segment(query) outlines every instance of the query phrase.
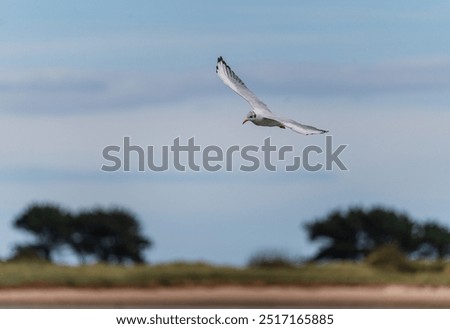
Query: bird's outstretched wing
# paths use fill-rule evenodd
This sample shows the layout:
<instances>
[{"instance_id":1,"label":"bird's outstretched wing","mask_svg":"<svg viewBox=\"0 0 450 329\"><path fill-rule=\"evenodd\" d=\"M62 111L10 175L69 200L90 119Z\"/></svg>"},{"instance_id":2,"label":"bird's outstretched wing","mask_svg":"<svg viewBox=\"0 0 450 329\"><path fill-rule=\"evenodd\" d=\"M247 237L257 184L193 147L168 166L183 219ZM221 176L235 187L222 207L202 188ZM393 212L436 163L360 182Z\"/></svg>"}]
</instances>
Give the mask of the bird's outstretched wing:
<instances>
[{"instance_id":1,"label":"bird's outstretched wing","mask_svg":"<svg viewBox=\"0 0 450 329\"><path fill-rule=\"evenodd\" d=\"M217 61L216 72L222 81L234 91L248 102L257 114L264 116L272 115L272 113L266 105L253 94L244 83L231 69L228 64L224 61L222 57L219 57Z\"/></svg>"},{"instance_id":2,"label":"bird's outstretched wing","mask_svg":"<svg viewBox=\"0 0 450 329\"><path fill-rule=\"evenodd\" d=\"M311 126L302 124L290 119L278 118L272 118L279 122L285 127L290 129L298 133L306 135L319 134L327 133L328 131L316 128L316 127Z\"/></svg>"}]
</instances>

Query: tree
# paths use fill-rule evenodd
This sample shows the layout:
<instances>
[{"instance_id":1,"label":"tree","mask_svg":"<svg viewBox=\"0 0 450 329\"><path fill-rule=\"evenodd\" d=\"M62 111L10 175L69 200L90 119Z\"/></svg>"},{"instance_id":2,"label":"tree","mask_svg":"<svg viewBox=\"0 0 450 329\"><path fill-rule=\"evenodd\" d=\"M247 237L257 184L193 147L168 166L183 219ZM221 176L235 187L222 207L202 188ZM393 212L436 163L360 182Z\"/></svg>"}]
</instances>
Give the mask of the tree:
<instances>
[{"instance_id":1,"label":"tree","mask_svg":"<svg viewBox=\"0 0 450 329\"><path fill-rule=\"evenodd\" d=\"M29 207L20 215L16 219L14 223L14 227L27 231L35 236L35 243L25 246L29 249L31 247L35 249L37 253L42 255L48 261L52 261L52 255L56 250L66 243L69 232L68 228L68 224L71 218L70 214L56 205L51 204L39 205L36 204ZM18 250L20 250L22 246L17 246Z\"/></svg>"},{"instance_id":2,"label":"tree","mask_svg":"<svg viewBox=\"0 0 450 329\"><path fill-rule=\"evenodd\" d=\"M69 243L72 248L80 257L83 263L89 257L93 257L100 261L107 262L124 263L128 261L136 263L144 263L143 250L151 246L151 242L141 235L139 222L129 212L119 209L106 210L102 209L93 209L95 210L81 212L73 218L71 225Z\"/></svg>"},{"instance_id":3,"label":"tree","mask_svg":"<svg viewBox=\"0 0 450 329\"><path fill-rule=\"evenodd\" d=\"M35 241L16 246L14 258L19 259L32 258L52 261L54 253L64 247L69 247L80 259L84 263L88 258L99 261L121 263L129 262L140 263L144 261L143 250L151 246L151 242L141 234L141 227L133 215L122 209L105 210L100 208L86 211L74 215L58 206L50 204L40 205L36 204L27 208L14 222L15 227L26 231L34 235Z\"/></svg>"},{"instance_id":4,"label":"tree","mask_svg":"<svg viewBox=\"0 0 450 329\"><path fill-rule=\"evenodd\" d=\"M420 225L413 222L407 215L390 210L381 207L377 207L367 211L361 208L350 208L347 212L335 211L325 217L305 225L311 240L317 240L321 239L325 240L325 244L313 259L360 259L366 256L372 251L381 246L389 244L395 244L399 249L407 254L410 254L417 250L421 242L420 237L418 234Z\"/></svg>"}]
</instances>

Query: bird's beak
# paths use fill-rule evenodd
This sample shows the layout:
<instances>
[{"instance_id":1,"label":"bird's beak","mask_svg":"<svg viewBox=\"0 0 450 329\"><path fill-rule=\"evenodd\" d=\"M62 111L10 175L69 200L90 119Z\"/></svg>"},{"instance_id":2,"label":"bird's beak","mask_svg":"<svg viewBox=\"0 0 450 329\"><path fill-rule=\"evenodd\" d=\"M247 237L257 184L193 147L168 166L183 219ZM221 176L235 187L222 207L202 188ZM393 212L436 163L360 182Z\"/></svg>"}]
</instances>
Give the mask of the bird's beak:
<instances>
[{"instance_id":1,"label":"bird's beak","mask_svg":"<svg viewBox=\"0 0 450 329\"><path fill-rule=\"evenodd\" d=\"M244 124L248 121L250 121L246 118L245 118L242 124Z\"/></svg>"}]
</instances>

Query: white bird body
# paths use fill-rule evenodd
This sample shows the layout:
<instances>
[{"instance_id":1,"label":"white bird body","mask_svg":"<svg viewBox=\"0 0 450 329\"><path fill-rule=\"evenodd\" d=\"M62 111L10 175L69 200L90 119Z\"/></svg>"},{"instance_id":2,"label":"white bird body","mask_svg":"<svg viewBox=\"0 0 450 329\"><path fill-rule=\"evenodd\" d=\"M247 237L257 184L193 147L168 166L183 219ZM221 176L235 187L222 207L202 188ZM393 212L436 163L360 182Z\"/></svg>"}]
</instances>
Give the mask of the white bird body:
<instances>
[{"instance_id":1,"label":"white bird body","mask_svg":"<svg viewBox=\"0 0 450 329\"><path fill-rule=\"evenodd\" d=\"M248 113L243 123L250 121L259 126L267 126L272 127L276 126L282 128L288 128L298 133L306 135L315 134L322 134L328 132L328 131L299 123L291 119L288 119L277 117L271 112L267 105L255 96L253 92L249 90L242 80L235 74L223 59L221 56L217 59L216 72L222 81L229 87L249 103L253 110Z\"/></svg>"}]
</instances>

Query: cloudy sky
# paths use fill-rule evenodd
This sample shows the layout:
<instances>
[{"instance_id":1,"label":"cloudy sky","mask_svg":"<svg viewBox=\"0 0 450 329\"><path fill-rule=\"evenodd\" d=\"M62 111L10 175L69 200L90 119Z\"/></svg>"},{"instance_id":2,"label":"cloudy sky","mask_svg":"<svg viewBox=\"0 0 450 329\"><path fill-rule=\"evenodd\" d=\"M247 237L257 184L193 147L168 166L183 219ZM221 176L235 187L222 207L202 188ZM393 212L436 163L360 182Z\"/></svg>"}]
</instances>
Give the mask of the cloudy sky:
<instances>
[{"instance_id":1,"label":"cloudy sky","mask_svg":"<svg viewBox=\"0 0 450 329\"><path fill-rule=\"evenodd\" d=\"M433 219L450 226L449 176L450 104L450 4L446 1L375 1L370 4L357 1L283 1L259 1L257 5L230 0L225 2L185 1L36 1L0 1L0 135L2 142L0 149L0 258L9 256L14 244L30 237L11 228L14 219L32 202L54 202L74 211L95 206L123 206L134 212L155 245L147 254L149 261L202 260L222 264L244 265L252 254L261 250L276 249L294 256L309 256L317 247L308 242L302 224L338 208L344 209L352 205L371 206L380 204L406 212L419 220ZM225 149L233 145L261 145L268 136L275 146L291 145L300 151L309 145L325 146L325 136L303 136L279 129L240 124L250 107L217 78L214 65L221 54L246 83L275 113L328 130L334 145L348 144L341 157L349 170L285 172L282 168L273 173L263 169L250 173L221 171L217 172L137 172L137 159L132 157L131 172L102 173L102 149L109 145L122 146L125 135L136 145L154 146L157 151L178 137L183 144L193 136L199 146L217 145Z\"/></svg>"}]
</instances>

